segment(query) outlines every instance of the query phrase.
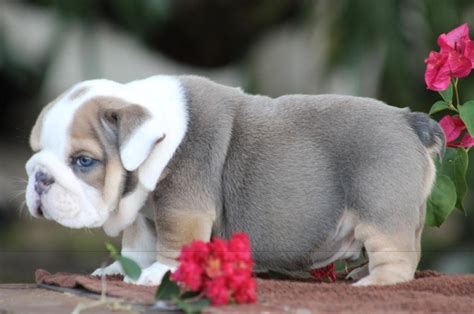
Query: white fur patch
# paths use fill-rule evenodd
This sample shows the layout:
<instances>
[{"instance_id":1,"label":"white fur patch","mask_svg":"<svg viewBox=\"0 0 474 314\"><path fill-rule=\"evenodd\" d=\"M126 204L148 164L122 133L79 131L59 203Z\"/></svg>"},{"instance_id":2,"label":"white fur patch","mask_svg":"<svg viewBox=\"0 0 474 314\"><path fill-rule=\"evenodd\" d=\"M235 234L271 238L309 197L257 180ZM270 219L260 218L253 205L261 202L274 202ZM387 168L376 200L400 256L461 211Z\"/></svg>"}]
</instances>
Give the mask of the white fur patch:
<instances>
[{"instance_id":1,"label":"white fur patch","mask_svg":"<svg viewBox=\"0 0 474 314\"><path fill-rule=\"evenodd\" d=\"M128 139L126 143L121 146L120 153L121 159L125 169L129 171L134 171L141 165L150 154L153 147L158 140L163 137L164 134L162 125L153 119L152 121L147 121L136 130L134 131L132 136Z\"/></svg>"},{"instance_id":2,"label":"white fur patch","mask_svg":"<svg viewBox=\"0 0 474 314\"><path fill-rule=\"evenodd\" d=\"M149 193L139 185L135 190L121 199L119 204L118 209L112 212L109 218L104 225L104 230L106 234L113 237L117 236L120 232L129 226L135 221L139 211L140 211L146 202Z\"/></svg>"},{"instance_id":3,"label":"white fur patch","mask_svg":"<svg viewBox=\"0 0 474 314\"><path fill-rule=\"evenodd\" d=\"M28 206L32 215L37 216L38 206L41 201L45 216L69 227L94 227L103 225L114 208L110 208L110 204L105 204L99 191L76 178L69 164L70 127L76 112L83 104L96 97L113 97L120 98L129 103L143 106L152 114L152 118L134 131L121 150L121 160L127 170L138 169L139 183L136 190L121 201L118 209L107 224L110 234L117 234L132 223L145 201L149 192L154 190L161 174L181 142L186 131L187 121L184 94L178 79L170 76L156 76L126 84L122 84L106 80L93 80L80 83L66 92L44 116L40 137L40 151L29 160L26 167L29 178L29 182L26 195ZM40 197L34 190L35 172L42 168L53 176L55 181L49 190ZM71 100L70 95L79 89L87 87L84 93ZM154 143L165 134L166 138L158 144Z\"/></svg>"},{"instance_id":4,"label":"white fur patch","mask_svg":"<svg viewBox=\"0 0 474 314\"><path fill-rule=\"evenodd\" d=\"M122 230L134 222L136 216L145 203L148 193L154 190L164 169L169 162L184 137L187 127L187 115L184 94L178 79L166 76L156 76L143 80L135 81L127 84L127 91L137 97L133 103L140 104L152 114L152 118L135 130L122 148L120 153L122 162L127 170L132 171L138 169L138 175L139 183L134 191L121 200L117 211L112 214L109 221L104 225L104 230L108 235L115 236ZM164 134L165 138L156 145L155 144Z\"/></svg>"},{"instance_id":5,"label":"white fur patch","mask_svg":"<svg viewBox=\"0 0 474 314\"><path fill-rule=\"evenodd\" d=\"M42 205L42 210L45 218L54 220L65 226L72 228L93 227L98 227L102 225L108 217L108 213L106 208L102 201L99 191L76 178L71 168L62 160L58 159L56 152L48 150L43 150L31 157L26 166L27 171L30 175L27 189L26 200L30 213L36 217L40 201ZM54 177L55 183L51 185L48 191L44 193L40 196L33 191L35 173L39 170L45 171Z\"/></svg>"},{"instance_id":6,"label":"white fur patch","mask_svg":"<svg viewBox=\"0 0 474 314\"><path fill-rule=\"evenodd\" d=\"M129 283L133 283L139 285L145 285L150 286L159 285L161 282L163 277L167 271L175 271L176 269L175 267L171 267L167 265L163 264L159 262L156 262L147 268L143 270L141 275L137 281L135 281L127 277L125 277L124 281Z\"/></svg>"},{"instance_id":7,"label":"white fur patch","mask_svg":"<svg viewBox=\"0 0 474 314\"><path fill-rule=\"evenodd\" d=\"M122 161L128 170L132 170L137 169L137 164L140 164L138 176L140 182L149 192L154 190L162 172L170 160L184 137L186 132L188 119L185 104L184 92L178 79L173 77L165 76L157 76L146 79L132 82L126 85L132 94L140 95L141 99L138 104L142 105L151 112L152 118L135 131L121 150ZM153 145L165 134L165 138L157 145L153 149Z\"/></svg>"},{"instance_id":8,"label":"white fur patch","mask_svg":"<svg viewBox=\"0 0 474 314\"><path fill-rule=\"evenodd\" d=\"M121 255L133 259L142 269L150 266L156 259L156 235L155 230L150 230L146 223L146 218L142 215L138 215L136 221L130 226L125 229L123 233ZM119 263L115 262L104 268L99 268L92 273L92 275L113 274L124 274L124 273Z\"/></svg>"}]
</instances>

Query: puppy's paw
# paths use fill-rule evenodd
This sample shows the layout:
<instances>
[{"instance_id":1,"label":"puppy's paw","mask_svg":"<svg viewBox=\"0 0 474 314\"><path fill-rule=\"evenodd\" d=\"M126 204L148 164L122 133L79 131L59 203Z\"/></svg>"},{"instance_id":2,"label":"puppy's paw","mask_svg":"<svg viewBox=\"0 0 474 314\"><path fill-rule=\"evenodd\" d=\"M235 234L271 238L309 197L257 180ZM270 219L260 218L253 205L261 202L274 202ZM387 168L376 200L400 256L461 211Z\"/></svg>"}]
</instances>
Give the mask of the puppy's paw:
<instances>
[{"instance_id":1,"label":"puppy's paw","mask_svg":"<svg viewBox=\"0 0 474 314\"><path fill-rule=\"evenodd\" d=\"M119 263L117 262L115 262L104 268L99 268L94 271L91 275L93 276L112 275L118 275L116 274L122 275L124 274L122 269Z\"/></svg>"},{"instance_id":2,"label":"puppy's paw","mask_svg":"<svg viewBox=\"0 0 474 314\"><path fill-rule=\"evenodd\" d=\"M408 281L414 278L409 278L389 273L375 273L363 278L357 282L352 285L355 286L360 286L383 285L392 285Z\"/></svg>"},{"instance_id":3,"label":"puppy's paw","mask_svg":"<svg viewBox=\"0 0 474 314\"><path fill-rule=\"evenodd\" d=\"M150 266L142 270L141 276L135 281L128 277L125 277L124 280L125 282L140 285L144 285L151 286L160 284L162 279L166 272L170 270L173 271L177 268L171 267L161 263L155 262Z\"/></svg>"}]
</instances>

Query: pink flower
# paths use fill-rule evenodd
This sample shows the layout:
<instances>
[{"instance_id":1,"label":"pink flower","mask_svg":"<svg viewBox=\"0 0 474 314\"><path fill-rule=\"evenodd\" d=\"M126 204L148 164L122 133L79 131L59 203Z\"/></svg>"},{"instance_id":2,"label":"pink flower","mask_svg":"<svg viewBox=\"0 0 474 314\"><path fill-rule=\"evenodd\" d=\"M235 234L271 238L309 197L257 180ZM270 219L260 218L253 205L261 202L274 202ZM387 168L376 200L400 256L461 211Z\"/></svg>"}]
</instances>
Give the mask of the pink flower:
<instances>
[{"instance_id":1,"label":"pink flower","mask_svg":"<svg viewBox=\"0 0 474 314\"><path fill-rule=\"evenodd\" d=\"M425 62L427 66L425 74L425 82L428 89L439 91L445 90L449 86L451 78L461 78L469 75L474 65L474 42L469 37L469 29L467 24L463 24L450 32L446 34L441 34L438 38L438 44L440 47L440 53L431 51Z\"/></svg>"},{"instance_id":2,"label":"pink flower","mask_svg":"<svg viewBox=\"0 0 474 314\"><path fill-rule=\"evenodd\" d=\"M459 147L468 148L474 146L474 140L467 131L466 127L464 123L458 115L452 116L446 114L439 122L440 125L445 133L447 145L449 147ZM461 140L457 141L463 132L465 133Z\"/></svg>"},{"instance_id":3,"label":"pink flower","mask_svg":"<svg viewBox=\"0 0 474 314\"><path fill-rule=\"evenodd\" d=\"M442 128L445 134L447 143L449 144L450 143L457 139L466 128L463 121L462 121L458 115L454 116L446 115L439 122L439 124Z\"/></svg>"},{"instance_id":4,"label":"pink flower","mask_svg":"<svg viewBox=\"0 0 474 314\"><path fill-rule=\"evenodd\" d=\"M460 143L460 147L468 148L474 146L474 138L468 133L467 132L461 140Z\"/></svg>"},{"instance_id":5,"label":"pink flower","mask_svg":"<svg viewBox=\"0 0 474 314\"><path fill-rule=\"evenodd\" d=\"M461 60L461 59L465 62L469 61L472 69L474 66L474 42L470 39L469 34L469 27L466 23L456 28L447 34L441 34L438 38L438 44L441 48L441 52L445 51L449 53L454 53L458 55L458 59Z\"/></svg>"},{"instance_id":6,"label":"pink flower","mask_svg":"<svg viewBox=\"0 0 474 314\"><path fill-rule=\"evenodd\" d=\"M425 82L428 89L436 91L442 91L448 88L451 81L451 74L449 66L447 61L448 59L448 55L432 51L429 55L425 62L427 66L425 74Z\"/></svg>"},{"instance_id":7,"label":"pink flower","mask_svg":"<svg viewBox=\"0 0 474 314\"><path fill-rule=\"evenodd\" d=\"M468 148L474 146L474 138L471 137L469 133L466 132L465 134L459 142L454 142L448 143L448 146L451 147L457 147Z\"/></svg>"}]
</instances>

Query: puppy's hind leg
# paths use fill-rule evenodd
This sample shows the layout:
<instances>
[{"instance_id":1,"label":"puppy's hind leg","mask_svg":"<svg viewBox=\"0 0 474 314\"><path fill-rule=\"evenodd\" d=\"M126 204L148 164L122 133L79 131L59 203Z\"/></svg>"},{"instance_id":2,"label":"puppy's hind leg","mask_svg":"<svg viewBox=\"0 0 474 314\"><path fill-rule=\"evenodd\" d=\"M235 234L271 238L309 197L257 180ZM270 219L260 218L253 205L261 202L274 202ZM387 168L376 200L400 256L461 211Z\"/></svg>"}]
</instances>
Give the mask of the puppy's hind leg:
<instances>
[{"instance_id":1,"label":"puppy's hind leg","mask_svg":"<svg viewBox=\"0 0 474 314\"><path fill-rule=\"evenodd\" d=\"M424 225L426 209L426 200L431 190L435 175L434 163L428 158L426 163L421 163L422 169L415 167L409 172L406 168L403 176L392 173L393 169L402 170L403 164L396 167L386 167L377 171L382 174L385 169L386 174L381 177L388 177L395 178L400 177L405 179L396 184L386 185L383 180L374 185L359 185L363 188L358 191L362 197L358 205L366 210L358 210L359 220L354 231L355 238L363 243L368 254L369 260L369 275L359 281L355 285L389 285L412 280L421 256L421 235ZM377 177L372 174L372 180ZM413 179L409 179L411 173ZM419 180L424 176L424 180ZM370 182L368 178L365 182Z\"/></svg>"},{"instance_id":2,"label":"puppy's hind leg","mask_svg":"<svg viewBox=\"0 0 474 314\"><path fill-rule=\"evenodd\" d=\"M355 238L363 242L369 258L369 275L355 283L356 286L377 285L389 285L412 280L420 257L419 244L421 231L415 236L415 230L409 231L405 229L398 232L388 232L375 227L373 225L361 223L355 229Z\"/></svg>"}]
</instances>

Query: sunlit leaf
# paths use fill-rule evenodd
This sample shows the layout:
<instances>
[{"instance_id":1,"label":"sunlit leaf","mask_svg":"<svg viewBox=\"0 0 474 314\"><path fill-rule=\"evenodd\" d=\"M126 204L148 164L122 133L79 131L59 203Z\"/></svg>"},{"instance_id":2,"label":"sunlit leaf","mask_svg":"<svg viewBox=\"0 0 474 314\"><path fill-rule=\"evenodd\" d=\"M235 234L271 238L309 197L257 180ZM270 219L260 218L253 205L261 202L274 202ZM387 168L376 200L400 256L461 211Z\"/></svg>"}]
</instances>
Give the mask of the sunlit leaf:
<instances>
[{"instance_id":1,"label":"sunlit leaf","mask_svg":"<svg viewBox=\"0 0 474 314\"><path fill-rule=\"evenodd\" d=\"M114 259L118 254L118 251L113 244L112 244L108 242L105 243L106 248L111 254Z\"/></svg>"},{"instance_id":2,"label":"sunlit leaf","mask_svg":"<svg viewBox=\"0 0 474 314\"><path fill-rule=\"evenodd\" d=\"M448 88L446 90L442 91L439 92L443 99L448 103L452 103L453 93L453 86L451 83Z\"/></svg>"},{"instance_id":3,"label":"sunlit leaf","mask_svg":"<svg viewBox=\"0 0 474 314\"><path fill-rule=\"evenodd\" d=\"M116 259L120 264L125 274L129 277L134 280L136 280L140 277L141 273L141 269L140 267L136 262L129 258L124 256L117 256Z\"/></svg>"},{"instance_id":4,"label":"sunlit leaf","mask_svg":"<svg viewBox=\"0 0 474 314\"><path fill-rule=\"evenodd\" d=\"M440 101L435 102L432 106L429 112L429 115L431 115L438 112L449 109L449 104L445 101L440 100Z\"/></svg>"},{"instance_id":5,"label":"sunlit leaf","mask_svg":"<svg viewBox=\"0 0 474 314\"><path fill-rule=\"evenodd\" d=\"M459 111L461 119L462 119L466 126L471 136L474 136L474 101L469 101L460 106L459 107Z\"/></svg>"}]
</instances>

